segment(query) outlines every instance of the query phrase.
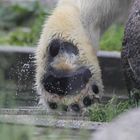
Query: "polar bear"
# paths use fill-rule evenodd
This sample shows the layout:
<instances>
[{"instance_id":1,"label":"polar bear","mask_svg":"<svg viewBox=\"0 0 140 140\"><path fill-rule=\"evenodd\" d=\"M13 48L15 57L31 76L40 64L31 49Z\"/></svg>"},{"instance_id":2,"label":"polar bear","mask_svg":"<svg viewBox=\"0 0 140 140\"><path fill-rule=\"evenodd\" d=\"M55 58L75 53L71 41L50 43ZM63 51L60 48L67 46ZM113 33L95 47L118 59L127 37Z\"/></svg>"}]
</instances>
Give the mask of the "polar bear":
<instances>
[{"instance_id":1,"label":"polar bear","mask_svg":"<svg viewBox=\"0 0 140 140\"><path fill-rule=\"evenodd\" d=\"M57 5L52 14L45 22L43 28L36 52L36 83L37 91L40 95L40 100L39 104L43 104L49 110L61 108L67 111L82 112L87 107L91 105L99 100L103 94L104 89L101 76L101 72L99 64L97 58L96 54L98 50L99 46L99 41L101 36L108 27L116 20L122 16L128 15L127 14L131 5L132 0L59 0Z\"/></svg>"}]
</instances>

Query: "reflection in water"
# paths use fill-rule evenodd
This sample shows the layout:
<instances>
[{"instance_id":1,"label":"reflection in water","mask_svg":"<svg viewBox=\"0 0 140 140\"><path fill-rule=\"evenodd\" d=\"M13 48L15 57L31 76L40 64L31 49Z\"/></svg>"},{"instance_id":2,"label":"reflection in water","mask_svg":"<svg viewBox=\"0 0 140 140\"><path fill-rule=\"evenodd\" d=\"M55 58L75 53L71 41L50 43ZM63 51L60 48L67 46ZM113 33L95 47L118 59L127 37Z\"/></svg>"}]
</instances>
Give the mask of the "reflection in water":
<instances>
[{"instance_id":1,"label":"reflection in water","mask_svg":"<svg viewBox=\"0 0 140 140\"><path fill-rule=\"evenodd\" d=\"M50 128L51 129L47 128L49 129L40 128L36 128L36 133L34 133L35 138L36 136L35 140L41 139L42 140L46 140L44 139L51 140L88 140L90 138L90 134L91 134L89 131L83 130L84 131L80 130L81 131L72 129L71 130L69 129L56 129L58 128L54 129Z\"/></svg>"},{"instance_id":2,"label":"reflection in water","mask_svg":"<svg viewBox=\"0 0 140 140\"><path fill-rule=\"evenodd\" d=\"M0 123L0 130L1 128L0 134L0 138L9 139L14 139L16 138L18 140L89 140L91 135L91 132L84 130L79 130L73 129L75 130L69 129L62 129L52 128L34 127L29 126L13 125L5 125L7 124L1 125Z\"/></svg>"}]
</instances>

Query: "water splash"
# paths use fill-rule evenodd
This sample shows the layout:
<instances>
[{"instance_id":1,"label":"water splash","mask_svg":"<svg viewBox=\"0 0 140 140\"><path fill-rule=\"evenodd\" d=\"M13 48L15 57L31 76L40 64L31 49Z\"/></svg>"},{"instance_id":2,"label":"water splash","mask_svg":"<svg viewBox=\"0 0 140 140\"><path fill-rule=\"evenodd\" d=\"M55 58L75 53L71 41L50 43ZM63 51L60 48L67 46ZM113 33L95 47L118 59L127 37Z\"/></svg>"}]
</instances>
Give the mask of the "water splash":
<instances>
[{"instance_id":1,"label":"water splash","mask_svg":"<svg viewBox=\"0 0 140 140\"><path fill-rule=\"evenodd\" d=\"M28 54L25 54L18 56L16 60L17 62L16 66L15 67L17 78L17 83L16 81L17 87L17 91L16 96L17 100L22 100L25 104L26 106L26 103L29 105L35 104L37 101L37 96L34 89L34 78L35 80L34 76L35 72L34 58L32 54L26 55Z\"/></svg>"}]
</instances>

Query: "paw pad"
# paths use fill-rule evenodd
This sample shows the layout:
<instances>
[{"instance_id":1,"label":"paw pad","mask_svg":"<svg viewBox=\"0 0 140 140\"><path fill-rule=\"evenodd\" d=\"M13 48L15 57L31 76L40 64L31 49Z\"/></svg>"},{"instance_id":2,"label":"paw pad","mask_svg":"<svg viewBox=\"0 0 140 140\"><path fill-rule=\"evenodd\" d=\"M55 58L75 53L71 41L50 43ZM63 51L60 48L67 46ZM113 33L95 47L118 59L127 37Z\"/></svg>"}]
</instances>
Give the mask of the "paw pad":
<instances>
[{"instance_id":1,"label":"paw pad","mask_svg":"<svg viewBox=\"0 0 140 140\"><path fill-rule=\"evenodd\" d=\"M99 92L99 89L97 85L92 85L92 91L96 94L100 93Z\"/></svg>"},{"instance_id":2,"label":"paw pad","mask_svg":"<svg viewBox=\"0 0 140 140\"><path fill-rule=\"evenodd\" d=\"M83 103L85 107L87 107L91 105L92 103L92 98L91 100L89 96L87 96L83 99Z\"/></svg>"},{"instance_id":3,"label":"paw pad","mask_svg":"<svg viewBox=\"0 0 140 140\"><path fill-rule=\"evenodd\" d=\"M50 102L48 103L50 108L53 109L57 109L57 107L58 107L56 103L52 102Z\"/></svg>"},{"instance_id":4,"label":"paw pad","mask_svg":"<svg viewBox=\"0 0 140 140\"><path fill-rule=\"evenodd\" d=\"M77 104L72 104L71 107L72 110L76 112L79 112L80 110L80 106Z\"/></svg>"},{"instance_id":5,"label":"paw pad","mask_svg":"<svg viewBox=\"0 0 140 140\"><path fill-rule=\"evenodd\" d=\"M60 47L60 42L57 40L53 40L50 45L49 50L50 55L53 57L54 57L59 53Z\"/></svg>"}]
</instances>

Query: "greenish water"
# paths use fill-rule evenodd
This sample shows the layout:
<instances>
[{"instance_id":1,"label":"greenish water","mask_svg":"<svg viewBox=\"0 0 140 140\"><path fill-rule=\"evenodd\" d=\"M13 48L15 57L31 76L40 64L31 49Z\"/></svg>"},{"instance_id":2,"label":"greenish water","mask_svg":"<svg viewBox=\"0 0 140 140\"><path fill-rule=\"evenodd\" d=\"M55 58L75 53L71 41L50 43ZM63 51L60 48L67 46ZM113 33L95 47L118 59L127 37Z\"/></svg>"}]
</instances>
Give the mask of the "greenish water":
<instances>
[{"instance_id":1,"label":"greenish water","mask_svg":"<svg viewBox=\"0 0 140 140\"><path fill-rule=\"evenodd\" d=\"M65 129L61 129L55 128L57 129L49 128L45 128L37 127L13 125L0 124L0 139L3 140L88 140L90 138L91 134L91 132L83 130L75 130Z\"/></svg>"}]
</instances>

